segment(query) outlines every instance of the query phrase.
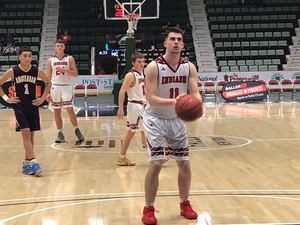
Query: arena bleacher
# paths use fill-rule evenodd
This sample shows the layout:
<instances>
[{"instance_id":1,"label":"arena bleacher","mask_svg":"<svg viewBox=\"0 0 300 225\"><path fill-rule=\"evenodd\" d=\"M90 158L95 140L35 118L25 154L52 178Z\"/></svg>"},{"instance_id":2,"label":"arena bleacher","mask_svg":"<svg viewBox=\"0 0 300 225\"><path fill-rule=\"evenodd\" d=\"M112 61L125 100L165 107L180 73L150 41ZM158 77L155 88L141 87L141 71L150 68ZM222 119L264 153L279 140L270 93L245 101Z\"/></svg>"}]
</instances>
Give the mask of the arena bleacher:
<instances>
[{"instance_id":1,"label":"arena bleacher","mask_svg":"<svg viewBox=\"0 0 300 225\"><path fill-rule=\"evenodd\" d=\"M289 46L293 44L292 36L296 35L295 28L299 27L298 21L299 15L299 7L300 1L296 0L271 0L257 1L219 0L206 0L205 2L208 22L209 20L209 25L217 62L219 67L219 71L225 72L228 71L254 71L283 70L283 65L287 63L286 55L290 55L290 50Z\"/></svg>"},{"instance_id":2,"label":"arena bleacher","mask_svg":"<svg viewBox=\"0 0 300 225\"><path fill-rule=\"evenodd\" d=\"M14 38L16 49L23 45L27 45L32 47L33 53L32 64L37 65L38 61L38 56L40 45L41 36L42 18L43 20L44 0L36 0L30 1L30 3L11 0L12 1L2 0L3 7L0 14L0 33L3 39L9 34ZM0 54L0 76L9 68L17 63L17 56L12 54L5 54L7 55ZM3 47L4 41L1 44L1 50Z\"/></svg>"}]
</instances>

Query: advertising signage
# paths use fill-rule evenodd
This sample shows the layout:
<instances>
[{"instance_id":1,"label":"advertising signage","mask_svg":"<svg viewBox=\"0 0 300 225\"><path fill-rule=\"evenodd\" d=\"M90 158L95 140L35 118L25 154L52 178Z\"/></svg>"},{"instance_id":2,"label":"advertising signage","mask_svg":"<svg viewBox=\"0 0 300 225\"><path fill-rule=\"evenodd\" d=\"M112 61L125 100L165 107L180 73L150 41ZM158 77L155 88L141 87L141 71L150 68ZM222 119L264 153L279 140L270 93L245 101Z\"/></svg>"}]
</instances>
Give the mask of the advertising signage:
<instances>
[{"instance_id":1,"label":"advertising signage","mask_svg":"<svg viewBox=\"0 0 300 225\"><path fill-rule=\"evenodd\" d=\"M260 101L264 100L267 96L267 89L265 85L259 82L255 81L247 81L245 82L230 82L224 85L222 89L222 97L227 101L239 102L250 101Z\"/></svg>"}]
</instances>

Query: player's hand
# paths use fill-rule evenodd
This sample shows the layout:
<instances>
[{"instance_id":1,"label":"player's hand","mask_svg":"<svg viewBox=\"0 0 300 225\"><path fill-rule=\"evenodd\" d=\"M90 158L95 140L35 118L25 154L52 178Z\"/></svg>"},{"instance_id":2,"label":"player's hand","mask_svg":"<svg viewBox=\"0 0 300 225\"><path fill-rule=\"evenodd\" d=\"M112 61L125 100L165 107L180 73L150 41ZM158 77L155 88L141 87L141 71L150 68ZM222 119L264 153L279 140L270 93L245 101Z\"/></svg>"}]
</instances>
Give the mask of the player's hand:
<instances>
[{"instance_id":1,"label":"player's hand","mask_svg":"<svg viewBox=\"0 0 300 225\"><path fill-rule=\"evenodd\" d=\"M176 102L180 100L181 98L187 94L188 93L183 93L179 95L175 98L175 103L174 104L176 104Z\"/></svg>"},{"instance_id":2,"label":"player's hand","mask_svg":"<svg viewBox=\"0 0 300 225\"><path fill-rule=\"evenodd\" d=\"M46 100L49 104L50 103L52 99L50 94L48 94L46 98Z\"/></svg>"},{"instance_id":3,"label":"player's hand","mask_svg":"<svg viewBox=\"0 0 300 225\"><path fill-rule=\"evenodd\" d=\"M20 101L19 97L12 97L8 99L7 102L7 103L12 104L16 104L20 102Z\"/></svg>"},{"instance_id":4,"label":"player's hand","mask_svg":"<svg viewBox=\"0 0 300 225\"><path fill-rule=\"evenodd\" d=\"M66 71L66 69L62 67L57 67L56 70L61 73L67 72Z\"/></svg>"},{"instance_id":5,"label":"player's hand","mask_svg":"<svg viewBox=\"0 0 300 225\"><path fill-rule=\"evenodd\" d=\"M120 108L119 109L117 113L117 115L118 119L122 120L124 116L124 110Z\"/></svg>"},{"instance_id":6,"label":"player's hand","mask_svg":"<svg viewBox=\"0 0 300 225\"><path fill-rule=\"evenodd\" d=\"M46 99L41 98L37 98L33 100L32 103L33 105L38 106L42 104L45 100Z\"/></svg>"}]
</instances>

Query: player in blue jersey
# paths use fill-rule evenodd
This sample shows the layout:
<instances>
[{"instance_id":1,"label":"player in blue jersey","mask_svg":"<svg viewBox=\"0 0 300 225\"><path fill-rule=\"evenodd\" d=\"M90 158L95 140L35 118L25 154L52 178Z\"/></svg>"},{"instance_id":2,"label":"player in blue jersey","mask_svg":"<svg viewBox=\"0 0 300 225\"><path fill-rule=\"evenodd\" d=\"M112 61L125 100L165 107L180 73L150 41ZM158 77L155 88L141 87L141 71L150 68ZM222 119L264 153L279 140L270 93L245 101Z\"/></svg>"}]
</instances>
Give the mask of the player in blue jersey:
<instances>
[{"instance_id":1,"label":"player in blue jersey","mask_svg":"<svg viewBox=\"0 0 300 225\"><path fill-rule=\"evenodd\" d=\"M32 50L26 46L20 47L18 58L21 63L7 70L0 79L0 85L2 85L6 80L11 79L12 83L12 87L14 91L14 95L9 97L5 94L1 86L0 87L0 94L6 102L12 104L14 110L16 121L16 131L21 131L25 153L25 160L23 164L23 169L22 173L31 175L40 176L42 171L39 165L36 161L33 150L34 146L34 132L40 129L40 120L38 108L45 100L50 90L51 84L50 80L43 71L35 66L31 65L32 55ZM36 97L36 89L38 76L44 81L45 85L44 93L40 98Z\"/></svg>"}]
</instances>

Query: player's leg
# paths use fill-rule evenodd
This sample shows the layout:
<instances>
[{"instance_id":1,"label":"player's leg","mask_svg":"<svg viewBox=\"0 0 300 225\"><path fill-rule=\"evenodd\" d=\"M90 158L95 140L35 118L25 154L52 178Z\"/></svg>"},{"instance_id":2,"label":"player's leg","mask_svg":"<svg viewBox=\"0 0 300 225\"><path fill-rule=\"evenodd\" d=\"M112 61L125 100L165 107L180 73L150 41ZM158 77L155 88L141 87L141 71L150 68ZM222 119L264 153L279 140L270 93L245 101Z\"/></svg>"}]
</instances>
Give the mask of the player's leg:
<instances>
[{"instance_id":1,"label":"player's leg","mask_svg":"<svg viewBox=\"0 0 300 225\"><path fill-rule=\"evenodd\" d=\"M29 128L23 128L25 129L21 129L22 138L23 142L23 146L25 150L25 159L30 159L34 158L33 147L33 138Z\"/></svg>"},{"instance_id":2,"label":"player's leg","mask_svg":"<svg viewBox=\"0 0 300 225\"><path fill-rule=\"evenodd\" d=\"M79 128L78 129L78 124L77 117L74 111L72 103L73 96L72 95L72 88L69 84L69 86L64 86L62 89L62 96L63 106L66 110L69 116L70 121L73 126L75 131L75 134L80 142L84 140L84 136L82 134Z\"/></svg>"},{"instance_id":3,"label":"player's leg","mask_svg":"<svg viewBox=\"0 0 300 225\"><path fill-rule=\"evenodd\" d=\"M189 160L182 161L176 160L178 167L178 180L179 194L181 199L188 199L190 187L191 179L191 172Z\"/></svg>"},{"instance_id":4,"label":"player's leg","mask_svg":"<svg viewBox=\"0 0 300 225\"><path fill-rule=\"evenodd\" d=\"M61 108L54 108L54 114L56 126L58 130L61 130L63 127L63 123L61 114L62 110Z\"/></svg>"},{"instance_id":5,"label":"player's leg","mask_svg":"<svg viewBox=\"0 0 300 225\"><path fill-rule=\"evenodd\" d=\"M193 210L189 200L188 199L191 181L191 172L189 160L182 161L178 160L176 160L179 169L178 174L178 183L180 199L181 199L180 204L181 215L184 216L189 219L196 219L199 215Z\"/></svg>"},{"instance_id":6,"label":"player's leg","mask_svg":"<svg viewBox=\"0 0 300 225\"><path fill-rule=\"evenodd\" d=\"M55 143L60 143L65 142L65 138L63 134L63 123L61 114L62 110L61 108L54 108L54 115L56 126L58 131L58 135L56 141L55 139Z\"/></svg>"},{"instance_id":7,"label":"player's leg","mask_svg":"<svg viewBox=\"0 0 300 225\"><path fill-rule=\"evenodd\" d=\"M186 133L186 129L183 121L178 118L174 118L176 119L169 120L167 126L168 134L166 139L168 147L167 146L166 153L167 155L171 155L176 160L178 167L178 183L180 199L180 205L181 215L189 219L197 219L198 215L192 208L188 199L191 181L191 172L189 160L189 150L188 141Z\"/></svg>"},{"instance_id":8,"label":"player's leg","mask_svg":"<svg viewBox=\"0 0 300 225\"><path fill-rule=\"evenodd\" d=\"M77 117L72 106L68 106L70 107L65 107L65 109L67 112L69 116L70 121L73 126L78 126L78 122Z\"/></svg>"},{"instance_id":9,"label":"player's leg","mask_svg":"<svg viewBox=\"0 0 300 225\"><path fill-rule=\"evenodd\" d=\"M124 166L133 166L137 163L131 161L126 157L126 153L130 144L130 143L132 139L135 134L135 132L130 131L132 130L127 130L125 137L123 138L120 153L120 155L116 163L117 165Z\"/></svg>"},{"instance_id":10,"label":"player's leg","mask_svg":"<svg viewBox=\"0 0 300 225\"><path fill-rule=\"evenodd\" d=\"M77 135L78 141L83 141L84 139L84 137L81 132L79 128L78 127L78 123L76 113L75 115L73 107L67 107L65 108L69 116L71 124L73 125L75 132L76 137Z\"/></svg>"},{"instance_id":11,"label":"player's leg","mask_svg":"<svg viewBox=\"0 0 300 225\"><path fill-rule=\"evenodd\" d=\"M149 167L145 179L145 206L143 210L143 214L142 221L145 224L156 224L157 220L154 214L155 212L154 203L159 183L159 174L161 170L162 166L162 162L164 151L164 138L165 134L164 133L163 126L159 126L156 124L163 124L163 121L153 116L149 115L145 113L143 116L143 123L144 127L145 135L147 139L147 148L150 162Z\"/></svg>"},{"instance_id":12,"label":"player's leg","mask_svg":"<svg viewBox=\"0 0 300 225\"><path fill-rule=\"evenodd\" d=\"M33 172L30 165L30 161L33 157L34 159L33 146L31 139L30 130L29 128L25 128L20 130L22 135L23 145L25 152L25 160L23 164L23 169L22 173L25 174L32 175L33 173Z\"/></svg>"},{"instance_id":13,"label":"player's leg","mask_svg":"<svg viewBox=\"0 0 300 225\"><path fill-rule=\"evenodd\" d=\"M27 115L29 125L30 133L30 141L32 148L32 158L29 154L29 158L27 158L29 161L30 166L32 171L35 176L40 176L42 171L41 167L39 165L36 160L33 152L34 146L34 132L40 130L40 119L38 107L34 106L28 106L29 109ZM26 160L25 161L26 163Z\"/></svg>"},{"instance_id":14,"label":"player's leg","mask_svg":"<svg viewBox=\"0 0 300 225\"><path fill-rule=\"evenodd\" d=\"M120 155L116 163L117 165L124 166L134 166L135 164L136 163L132 162L127 158L126 157L126 153L130 144L131 141L136 131L138 131L142 130L142 117L138 111L137 107L139 106L138 104L134 103L128 102L127 107L127 131L125 136L122 142L120 153Z\"/></svg>"},{"instance_id":15,"label":"player's leg","mask_svg":"<svg viewBox=\"0 0 300 225\"><path fill-rule=\"evenodd\" d=\"M52 85L50 92L51 98L51 103L54 110L54 117L56 126L58 131L58 135L56 141L55 139L55 143L60 143L65 142L65 139L63 133L63 123L61 113L62 112L61 107L61 86L56 85Z\"/></svg>"},{"instance_id":16,"label":"player's leg","mask_svg":"<svg viewBox=\"0 0 300 225\"><path fill-rule=\"evenodd\" d=\"M147 145L146 141L145 132L144 131L140 131L141 135L142 143L144 148L145 146L145 149Z\"/></svg>"},{"instance_id":17,"label":"player's leg","mask_svg":"<svg viewBox=\"0 0 300 225\"><path fill-rule=\"evenodd\" d=\"M31 175L32 174L38 176L40 175L42 171L39 165L36 161L33 150L34 146L34 140L33 142L34 136L34 131L30 131L30 129L28 128L23 128L25 129L21 129L22 138L23 140L23 144L25 152L25 161L23 165L23 173Z\"/></svg>"}]
</instances>

